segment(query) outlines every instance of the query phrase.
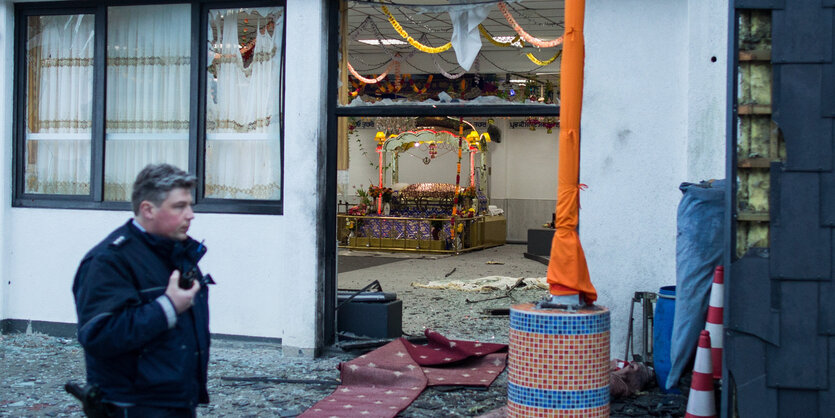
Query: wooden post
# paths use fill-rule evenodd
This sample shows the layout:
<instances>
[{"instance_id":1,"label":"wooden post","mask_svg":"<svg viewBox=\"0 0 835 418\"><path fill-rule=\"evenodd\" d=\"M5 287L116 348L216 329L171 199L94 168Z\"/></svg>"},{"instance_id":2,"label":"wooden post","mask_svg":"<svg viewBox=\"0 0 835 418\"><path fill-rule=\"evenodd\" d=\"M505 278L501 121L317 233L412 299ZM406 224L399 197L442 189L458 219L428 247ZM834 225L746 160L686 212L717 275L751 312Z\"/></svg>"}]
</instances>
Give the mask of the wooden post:
<instances>
[{"instance_id":1,"label":"wooden post","mask_svg":"<svg viewBox=\"0 0 835 418\"><path fill-rule=\"evenodd\" d=\"M338 101L339 105L345 105L349 104L348 85L349 85L347 64L348 60L348 50L347 5L346 0L340 0L340 49L341 53L340 70L339 69L341 86L338 93ZM349 164L348 119L343 117L338 119L337 158L337 170L349 170Z\"/></svg>"}]
</instances>

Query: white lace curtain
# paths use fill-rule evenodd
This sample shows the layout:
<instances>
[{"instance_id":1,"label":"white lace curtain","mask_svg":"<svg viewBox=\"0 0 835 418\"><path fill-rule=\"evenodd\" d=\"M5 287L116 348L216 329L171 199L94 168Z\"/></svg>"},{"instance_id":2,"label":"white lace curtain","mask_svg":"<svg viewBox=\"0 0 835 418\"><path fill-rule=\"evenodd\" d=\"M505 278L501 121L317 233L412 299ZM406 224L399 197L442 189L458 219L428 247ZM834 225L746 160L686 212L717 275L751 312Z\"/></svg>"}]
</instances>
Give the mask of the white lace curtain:
<instances>
[{"instance_id":1,"label":"white lace curtain","mask_svg":"<svg viewBox=\"0 0 835 418\"><path fill-rule=\"evenodd\" d=\"M189 4L112 7L108 9L106 136L105 173L105 200L128 201L136 175L148 163L169 163L185 169L188 164L188 144L190 97L191 18Z\"/></svg>"},{"instance_id":2,"label":"white lace curtain","mask_svg":"<svg viewBox=\"0 0 835 418\"><path fill-rule=\"evenodd\" d=\"M27 113L26 117L27 133L25 189L27 193L68 194L88 194L90 174L90 141L92 114L92 96L94 33L94 15L65 15L61 16L30 16L28 23Z\"/></svg>"},{"instance_id":3,"label":"white lace curtain","mask_svg":"<svg viewBox=\"0 0 835 418\"><path fill-rule=\"evenodd\" d=\"M207 117L206 196L217 198L261 199L276 199L280 197L281 172L280 161L280 113L281 52L283 17L280 8L260 8L254 9L215 10L211 13L208 31L210 64L207 76ZM245 33L240 26L242 21L255 30L254 46L249 43L243 46L244 51L251 48L251 63L245 67L239 39Z\"/></svg>"}]
</instances>

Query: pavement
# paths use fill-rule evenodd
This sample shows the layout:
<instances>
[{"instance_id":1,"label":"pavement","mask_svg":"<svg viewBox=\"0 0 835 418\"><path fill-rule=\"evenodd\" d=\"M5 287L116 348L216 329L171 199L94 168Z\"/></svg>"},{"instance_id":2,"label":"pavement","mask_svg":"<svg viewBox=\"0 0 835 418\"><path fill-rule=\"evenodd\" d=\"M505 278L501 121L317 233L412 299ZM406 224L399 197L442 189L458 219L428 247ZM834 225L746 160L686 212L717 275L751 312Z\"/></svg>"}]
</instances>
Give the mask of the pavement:
<instances>
[{"instance_id":1,"label":"pavement","mask_svg":"<svg viewBox=\"0 0 835 418\"><path fill-rule=\"evenodd\" d=\"M468 280L492 276L519 278L545 277L546 265L524 258L525 245L506 245L458 255L436 255L412 253L378 253L339 250L339 288L358 289L377 279L385 292L395 292L403 302L403 335L418 338L428 327L450 338L504 343L508 343L508 316L503 311L515 304L535 301L545 297L548 291L530 286L515 289L493 288L477 292L417 288L411 284L442 280ZM211 403L198 409L198 416L225 417L291 417L297 415L332 392L339 377L337 364L351 359L374 347L343 349L331 347L316 359L283 356L280 344L213 339L209 372L209 388ZM63 391L63 385L67 380L84 381L83 351L76 340L30 333L0 335L0 417L83 417L79 403ZM488 390L428 388L399 417L455 417L478 416L504 406L507 401L507 372L503 372ZM680 395L666 395L651 389L627 400L612 403L612 416L683 416L686 399ZM341 343L358 341L340 336Z\"/></svg>"}]
</instances>

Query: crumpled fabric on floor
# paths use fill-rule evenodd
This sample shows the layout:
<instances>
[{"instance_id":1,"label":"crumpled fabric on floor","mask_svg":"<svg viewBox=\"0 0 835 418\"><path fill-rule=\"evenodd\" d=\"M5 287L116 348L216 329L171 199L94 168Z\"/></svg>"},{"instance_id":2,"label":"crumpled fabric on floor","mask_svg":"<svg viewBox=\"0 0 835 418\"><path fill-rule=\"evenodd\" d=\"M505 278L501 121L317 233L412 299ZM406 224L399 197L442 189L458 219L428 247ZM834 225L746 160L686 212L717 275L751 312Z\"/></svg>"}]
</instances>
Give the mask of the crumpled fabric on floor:
<instances>
[{"instance_id":1,"label":"crumpled fabric on floor","mask_svg":"<svg viewBox=\"0 0 835 418\"><path fill-rule=\"evenodd\" d=\"M425 330L429 342L424 345L413 344L404 338L397 339L382 347L339 365L342 383L333 393L304 412L300 417L350 417L359 416L392 417L410 405L427 386L489 386L506 367L507 345L474 341L450 340L431 330Z\"/></svg>"}]
</instances>

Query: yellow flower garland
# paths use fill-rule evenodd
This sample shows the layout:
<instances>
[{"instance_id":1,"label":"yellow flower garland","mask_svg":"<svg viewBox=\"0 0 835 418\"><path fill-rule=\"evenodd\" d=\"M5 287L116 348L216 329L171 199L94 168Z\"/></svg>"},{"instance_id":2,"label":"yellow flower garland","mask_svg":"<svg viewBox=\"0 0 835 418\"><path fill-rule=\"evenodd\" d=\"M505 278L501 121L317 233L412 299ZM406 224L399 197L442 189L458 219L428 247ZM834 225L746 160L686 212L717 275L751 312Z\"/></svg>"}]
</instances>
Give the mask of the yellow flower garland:
<instances>
[{"instance_id":1,"label":"yellow flower garland","mask_svg":"<svg viewBox=\"0 0 835 418\"><path fill-rule=\"evenodd\" d=\"M446 51L452 47L451 43L449 42L439 47L430 47L422 44L409 35L397 21L395 17L390 13L387 7L384 5L380 7L387 16L389 21L393 27L401 36L407 40L407 42L420 51L428 53L440 53Z\"/></svg>"},{"instance_id":2,"label":"yellow flower garland","mask_svg":"<svg viewBox=\"0 0 835 418\"><path fill-rule=\"evenodd\" d=\"M531 53L526 54L527 57L534 63L540 66L546 66L550 64L558 58L561 54L562 53L562 49L560 49L553 57L545 61L542 61L538 59Z\"/></svg>"},{"instance_id":3,"label":"yellow flower garland","mask_svg":"<svg viewBox=\"0 0 835 418\"><path fill-rule=\"evenodd\" d=\"M486 29L483 24L479 24L478 27L481 34L486 39L494 45L498 47L507 47L511 46L511 45L519 40L521 45L524 45L524 41L520 41L520 36L516 35L510 42L500 42L495 39Z\"/></svg>"},{"instance_id":4,"label":"yellow flower garland","mask_svg":"<svg viewBox=\"0 0 835 418\"><path fill-rule=\"evenodd\" d=\"M482 24L479 24L478 28L483 37L490 41L494 45L498 47L509 47L514 43L518 41L524 47L524 41L520 39L520 35L517 34L512 41L506 43L497 41L495 39L486 29ZM543 61L538 59L531 53L526 54L527 58L534 63L540 66L546 66L550 64L556 60L561 54L562 50L560 50L551 58L547 60Z\"/></svg>"}]
</instances>

